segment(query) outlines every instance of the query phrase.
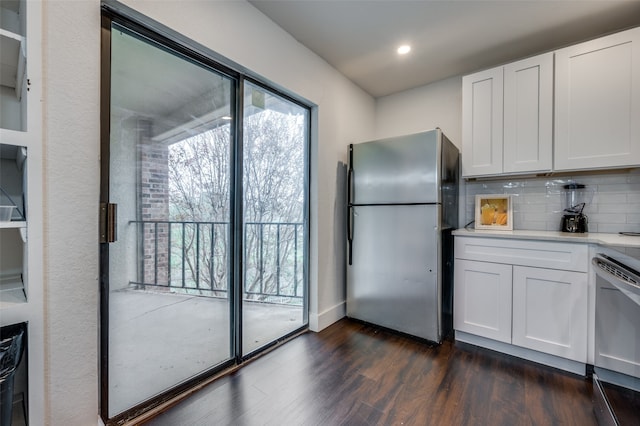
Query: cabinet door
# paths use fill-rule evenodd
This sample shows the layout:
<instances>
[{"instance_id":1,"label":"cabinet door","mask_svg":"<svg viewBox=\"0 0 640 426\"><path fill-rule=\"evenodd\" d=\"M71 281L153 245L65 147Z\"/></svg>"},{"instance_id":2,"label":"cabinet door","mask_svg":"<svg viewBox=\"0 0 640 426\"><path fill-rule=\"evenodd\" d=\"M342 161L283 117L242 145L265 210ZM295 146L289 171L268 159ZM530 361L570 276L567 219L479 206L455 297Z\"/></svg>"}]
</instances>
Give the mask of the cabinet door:
<instances>
[{"instance_id":1,"label":"cabinet door","mask_svg":"<svg viewBox=\"0 0 640 426\"><path fill-rule=\"evenodd\" d=\"M503 135L502 131L503 121L503 67L498 67L463 77L463 103L462 170L463 176L493 175L502 173L502 163L503 155L502 151Z\"/></svg>"},{"instance_id":2,"label":"cabinet door","mask_svg":"<svg viewBox=\"0 0 640 426\"><path fill-rule=\"evenodd\" d=\"M510 265L471 261L456 259L454 267L454 329L504 342L511 343L512 274L512 266Z\"/></svg>"},{"instance_id":3,"label":"cabinet door","mask_svg":"<svg viewBox=\"0 0 640 426\"><path fill-rule=\"evenodd\" d=\"M554 169L559 170L588 169L633 166L640 165L640 49L640 27L556 51L556 100Z\"/></svg>"},{"instance_id":4,"label":"cabinet door","mask_svg":"<svg viewBox=\"0 0 640 426\"><path fill-rule=\"evenodd\" d=\"M581 362L586 362L587 346L587 273L514 266L513 271L513 330L512 343L516 345Z\"/></svg>"},{"instance_id":5,"label":"cabinet door","mask_svg":"<svg viewBox=\"0 0 640 426\"><path fill-rule=\"evenodd\" d=\"M530 172L549 171L552 167L552 153L553 77L553 53L548 53L509 64L504 67L504 128L503 140L504 162L503 166L504 172Z\"/></svg>"}]
</instances>

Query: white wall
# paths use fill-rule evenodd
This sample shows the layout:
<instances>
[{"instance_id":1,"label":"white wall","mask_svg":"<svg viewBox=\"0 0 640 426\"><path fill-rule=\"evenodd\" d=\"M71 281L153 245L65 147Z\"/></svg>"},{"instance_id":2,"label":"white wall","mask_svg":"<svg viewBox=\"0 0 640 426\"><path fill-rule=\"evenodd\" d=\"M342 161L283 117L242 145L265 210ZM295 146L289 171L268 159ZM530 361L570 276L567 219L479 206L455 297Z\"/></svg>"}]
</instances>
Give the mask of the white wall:
<instances>
[{"instance_id":1,"label":"white wall","mask_svg":"<svg viewBox=\"0 0 640 426\"><path fill-rule=\"evenodd\" d=\"M45 276L46 378L45 413L47 425L95 425L98 414L98 293L98 222L100 121L99 94L100 62L100 0L57 0L44 3L43 28L45 189L45 217L44 266ZM312 152L311 275L311 329L322 329L344 315L344 283L341 271L343 236L335 231L345 226L338 221L344 202L338 189L342 186L341 163L346 163L346 148L349 143L374 138L375 101L244 1L160 1L126 0L127 5L210 48L220 54L316 104L317 122Z\"/></svg>"},{"instance_id":2,"label":"white wall","mask_svg":"<svg viewBox=\"0 0 640 426\"><path fill-rule=\"evenodd\" d=\"M377 99L376 110L376 138L382 138L414 133L439 127L443 132L460 151L462 150L462 76L456 76L427 85ZM460 184L459 211L459 227L464 226L466 193L465 189L466 183L461 179Z\"/></svg>"},{"instance_id":3,"label":"white wall","mask_svg":"<svg viewBox=\"0 0 640 426\"><path fill-rule=\"evenodd\" d=\"M44 311L45 346L45 416L46 425L88 425L96 423L98 408L98 224L100 110L99 105L100 51L100 12L98 0L87 1L59 1L43 2L43 86L44 109L43 113L44 203L44 284L45 288Z\"/></svg>"},{"instance_id":4,"label":"white wall","mask_svg":"<svg viewBox=\"0 0 640 426\"><path fill-rule=\"evenodd\" d=\"M460 149L462 142L461 138L462 114L462 78L457 76L414 89L384 97L378 98L376 109L376 137L381 138L413 133L440 127L445 135Z\"/></svg>"}]
</instances>

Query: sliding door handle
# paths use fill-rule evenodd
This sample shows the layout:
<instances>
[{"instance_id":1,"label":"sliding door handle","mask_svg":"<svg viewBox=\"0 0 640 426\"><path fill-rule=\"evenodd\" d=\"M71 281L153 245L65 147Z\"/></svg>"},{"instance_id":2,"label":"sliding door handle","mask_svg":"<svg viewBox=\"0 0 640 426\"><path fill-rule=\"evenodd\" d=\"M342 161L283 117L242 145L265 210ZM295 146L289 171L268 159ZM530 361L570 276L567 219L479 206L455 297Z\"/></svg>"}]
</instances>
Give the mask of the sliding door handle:
<instances>
[{"instance_id":1,"label":"sliding door handle","mask_svg":"<svg viewBox=\"0 0 640 426\"><path fill-rule=\"evenodd\" d=\"M100 216L99 243L111 243L117 241L117 204L109 203L100 203Z\"/></svg>"}]
</instances>

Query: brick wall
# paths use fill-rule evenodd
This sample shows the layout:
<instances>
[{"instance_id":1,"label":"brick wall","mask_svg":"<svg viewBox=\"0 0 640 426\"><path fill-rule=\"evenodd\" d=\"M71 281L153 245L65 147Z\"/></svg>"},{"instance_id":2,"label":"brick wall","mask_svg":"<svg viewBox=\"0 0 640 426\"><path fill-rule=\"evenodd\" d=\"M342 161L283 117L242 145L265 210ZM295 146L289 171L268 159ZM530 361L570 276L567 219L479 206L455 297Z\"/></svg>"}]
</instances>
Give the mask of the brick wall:
<instances>
[{"instance_id":1,"label":"brick wall","mask_svg":"<svg viewBox=\"0 0 640 426\"><path fill-rule=\"evenodd\" d=\"M168 162L168 147L162 144L155 143L146 138L141 138L139 149L140 192L139 196L141 220L146 221L169 220ZM168 285L168 224L158 224L156 228L153 224L146 224L143 231L144 269L144 283L156 283ZM157 277L155 276L156 270L157 261Z\"/></svg>"}]
</instances>

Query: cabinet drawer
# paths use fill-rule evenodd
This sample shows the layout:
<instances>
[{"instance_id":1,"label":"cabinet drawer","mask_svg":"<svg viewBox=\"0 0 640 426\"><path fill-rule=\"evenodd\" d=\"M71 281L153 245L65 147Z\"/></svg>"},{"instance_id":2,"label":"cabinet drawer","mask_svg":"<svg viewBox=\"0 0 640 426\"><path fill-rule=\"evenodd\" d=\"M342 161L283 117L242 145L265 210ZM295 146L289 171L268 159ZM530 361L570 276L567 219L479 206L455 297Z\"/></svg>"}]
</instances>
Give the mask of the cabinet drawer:
<instances>
[{"instance_id":1,"label":"cabinet drawer","mask_svg":"<svg viewBox=\"0 0 640 426\"><path fill-rule=\"evenodd\" d=\"M462 259L526 266L582 272L587 272L589 263L588 245L557 242L515 240L499 238L455 237L455 258Z\"/></svg>"}]
</instances>

